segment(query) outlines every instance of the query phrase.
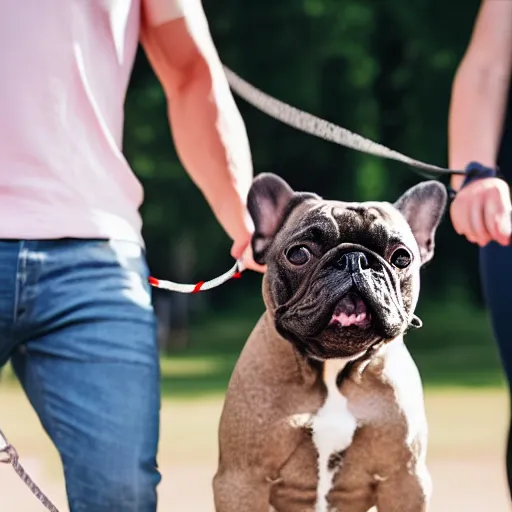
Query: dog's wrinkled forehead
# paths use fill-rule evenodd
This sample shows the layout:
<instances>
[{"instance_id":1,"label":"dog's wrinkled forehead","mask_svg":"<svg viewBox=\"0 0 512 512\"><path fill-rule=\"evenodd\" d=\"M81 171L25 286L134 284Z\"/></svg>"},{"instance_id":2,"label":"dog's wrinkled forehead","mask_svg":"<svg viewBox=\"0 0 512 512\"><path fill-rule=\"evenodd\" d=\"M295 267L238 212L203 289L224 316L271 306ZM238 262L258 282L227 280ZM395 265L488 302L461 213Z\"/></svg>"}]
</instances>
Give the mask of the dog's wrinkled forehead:
<instances>
[{"instance_id":1,"label":"dog's wrinkled forehead","mask_svg":"<svg viewBox=\"0 0 512 512\"><path fill-rule=\"evenodd\" d=\"M412 187L399 197L393 204L379 202L369 203L348 203L324 200L318 195L305 192L296 192L281 178L272 174L260 174L254 180L248 195L248 208L255 227L252 242L253 254L256 261L261 264L266 262L268 256L291 237L310 236L317 237L329 245L352 242L368 246L373 241L382 246L387 239L391 240L393 236L419 256L422 266L434 256L434 236L446 206L447 198L446 188L440 183L435 181L423 182Z\"/></svg>"},{"instance_id":2,"label":"dog's wrinkled forehead","mask_svg":"<svg viewBox=\"0 0 512 512\"><path fill-rule=\"evenodd\" d=\"M327 249L343 243L356 243L372 249L383 247L392 242L401 242L409 246L414 250L415 240L409 225L402 215L390 203L375 202L356 203L310 199L299 205L290 212L278 236L278 245L288 245L297 241L309 241L320 244Z\"/></svg>"}]
</instances>

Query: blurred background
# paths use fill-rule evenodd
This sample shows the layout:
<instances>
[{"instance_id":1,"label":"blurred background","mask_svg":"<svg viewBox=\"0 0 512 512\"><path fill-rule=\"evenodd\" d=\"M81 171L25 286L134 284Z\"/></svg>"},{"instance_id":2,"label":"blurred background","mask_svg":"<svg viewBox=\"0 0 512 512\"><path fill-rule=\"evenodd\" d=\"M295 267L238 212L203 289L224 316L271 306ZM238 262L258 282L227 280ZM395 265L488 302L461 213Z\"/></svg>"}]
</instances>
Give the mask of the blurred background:
<instances>
[{"instance_id":1,"label":"blurred background","mask_svg":"<svg viewBox=\"0 0 512 512\"><path fill-rule=\"evenodd\" d=\"M224 63L255 86L280 99L418 159L444 166L447 160L447 118L452 78L468 41L480 0L293 0L242 2L235 0L203 0L213 38ZM482 511L509 511L503 465L508 399L479 285L477 249L456 235L447 217L439 230L434 261L423 270L423 290L417 312L425 327L408 335L406 340L424 380L431 435L429 459L434 479L434 512ZM164 478L161 488L161 510L213 511L209 484L216 465L216 429L224 392L239 351L263 309L260 292L261 276L247 272L242 277L208 293L184 295L155 290L154 299L159 321L159 341L162 352L162 434L160 463ZM139 51L126 104L125 154L145 187L144 230L152 276L185 283L213 278L231 267L230 243L177 158L168 125L164 95L143 53ZM345 200L393 200L421 179L405 166L348 150L289 128L236 98L247 127L256 173L273 172L283 176L295 189L313 191L327 198ZM0 387L1 425L16 444L30 472L39 477L62 510L66 510L61 471L55 454L17 385L7 372ZM6 468L0 466L0 510L41 511L37 503Z\"/></svg>"}]
</instances>

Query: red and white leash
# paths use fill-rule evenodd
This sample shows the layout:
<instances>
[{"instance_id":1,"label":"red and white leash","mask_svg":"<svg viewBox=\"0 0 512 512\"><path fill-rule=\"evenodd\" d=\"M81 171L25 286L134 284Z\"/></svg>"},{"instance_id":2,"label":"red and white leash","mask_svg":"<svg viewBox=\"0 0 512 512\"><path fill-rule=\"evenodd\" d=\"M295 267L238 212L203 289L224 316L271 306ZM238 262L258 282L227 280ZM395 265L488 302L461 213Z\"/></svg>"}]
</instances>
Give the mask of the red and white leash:
<instances>
[{"instance_id":1,"label":"red and white leash","mask_svg":"<svg viewBox=\"0 0 512 512\"><path fill-rule=\"evenodd\" d=\"M231 279L235 279L240 278L244 268L241 260L237 260L234 266L229 270L220 276L208 281L201 281L195 284L181 284L170 281L157 279L153 277L149 277L148 282L154 287L182 293L197 293L201 291L205 291L219 286Z\"/></svg>"}]
</instances>

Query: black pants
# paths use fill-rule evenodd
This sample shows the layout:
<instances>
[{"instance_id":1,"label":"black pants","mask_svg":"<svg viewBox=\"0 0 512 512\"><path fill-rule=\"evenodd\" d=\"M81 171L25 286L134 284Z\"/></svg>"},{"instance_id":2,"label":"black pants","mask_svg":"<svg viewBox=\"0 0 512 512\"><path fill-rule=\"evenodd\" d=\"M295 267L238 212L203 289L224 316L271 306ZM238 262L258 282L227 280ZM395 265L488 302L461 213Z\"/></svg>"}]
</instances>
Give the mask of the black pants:
<instances>
[{"instance_id":1,"label":"black pants","mask_svg":"<svg viewBox=\"0 0 512 512\"><path fill-rule=\"evenodd\" d=\"M480 250L480 266L483 289L491 320L495 338L497 342L510 393L512 386L512 246L505 247L492 243ZM509 428L506 458L506 462L509 490L512 496L512 422Z\"/></svg>"}]
</instances>

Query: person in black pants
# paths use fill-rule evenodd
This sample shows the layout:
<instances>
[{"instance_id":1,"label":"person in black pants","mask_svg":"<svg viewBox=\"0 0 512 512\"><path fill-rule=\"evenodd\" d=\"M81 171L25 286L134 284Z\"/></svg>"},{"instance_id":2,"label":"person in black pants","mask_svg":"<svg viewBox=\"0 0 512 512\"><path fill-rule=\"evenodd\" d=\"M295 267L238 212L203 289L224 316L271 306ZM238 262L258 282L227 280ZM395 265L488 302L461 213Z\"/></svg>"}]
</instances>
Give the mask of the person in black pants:
<instances>
[{"instance_id":1,"label":"person in black pants","mask_svg":"<svg viewBox=\"0 0 512 512\"><path fill-rule=\"evenodd\" d=\"M510 189L506 179L512 177L512 95L510 91L510 80L512 69L512 0L482 0L469 45L456 74L453 85L449 119L449 162L452 169L476 169L487 178L469 181L459 176L452 177L451 187L457 192L450 208L451 219L456 232L480 246L480 264L482 284L510 393L512 382L512 285L511 209ZM509 431L506 461L509 489L512 496L512 427ZM495 177L499 167L504 179Z\"/></svg>"}]
</instances>

